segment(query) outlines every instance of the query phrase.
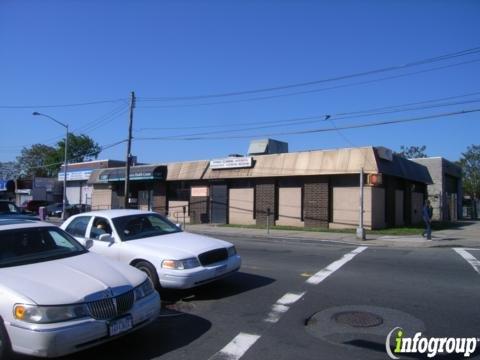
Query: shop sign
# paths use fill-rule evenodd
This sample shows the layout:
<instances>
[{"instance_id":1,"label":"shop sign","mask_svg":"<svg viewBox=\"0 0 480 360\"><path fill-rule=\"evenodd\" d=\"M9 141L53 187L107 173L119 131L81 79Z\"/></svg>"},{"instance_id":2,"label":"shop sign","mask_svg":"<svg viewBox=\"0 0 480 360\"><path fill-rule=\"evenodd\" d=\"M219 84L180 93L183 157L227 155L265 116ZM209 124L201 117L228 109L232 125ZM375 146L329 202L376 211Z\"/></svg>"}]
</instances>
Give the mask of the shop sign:
<instances>
[{"instance_id":1,"label":"shop sign","mask_svg":"<svg viewBox=\"0 0 480 360\"><path fill-rule=\"evenodd\" d=\"M240 168L248 168L252 167L252 157L228 157L230 158L215 159L210 161L210 168L213 170L227 169Z\"/></svg>"},{"instance_id":2,"label":"shop sign","mask_svg":"<svg viewBox=\"0 0 480 360\"><path fill-rule=\"evenodd\" d=\"M67 171L67 181L76 181L89 180L89 178L93 170L78 170L76 171ZM64 172L62 171L58 173L58 181L63 181L64 179Z\"/></svg>"},{"instance_id":3,"label":"shop sign","mask_svg":"<svg viewBox=\"0 0 480 360\"><path fill-rule=\"evenodd\" d=\"M191 187L191 197L208 197L209 190L208 187Z\"/></svg>"}]
</instances>

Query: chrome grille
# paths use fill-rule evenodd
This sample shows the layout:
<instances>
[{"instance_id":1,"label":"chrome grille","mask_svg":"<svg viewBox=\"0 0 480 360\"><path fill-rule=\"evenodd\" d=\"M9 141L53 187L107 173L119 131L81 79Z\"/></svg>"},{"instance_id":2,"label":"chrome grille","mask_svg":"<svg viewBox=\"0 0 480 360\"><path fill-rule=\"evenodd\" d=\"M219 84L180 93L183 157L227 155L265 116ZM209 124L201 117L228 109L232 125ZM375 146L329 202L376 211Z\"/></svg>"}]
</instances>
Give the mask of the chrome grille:
<instances>
[{"instance_id":1,"label":"chrome grille","mask_svg":"<svg viewBox=\"0 0 480 360\"><path fill-rule=\"evenodd\" d=\"M213 250L200 254L199 257L198 256L200 263L204 266L216 263L221 261L225 261L228 257L228 253L227 249L223 248Z\"/></svg>"},{"instance_id":2,"label":"chrome grille","mask_svg":"<svg viewBox=\"0 0 480 360\"><path fill-rule=\"evenodd\" d=\"M131 309L133 305L134 301L134 291L132 290L125 293L115 297L95 301L88 303L88 308L92 317L99 320L103 320L110 319L123 314Z\"/></svg>"},{"instance_id":3,"label":"chrome grille","mask_svg":"<svg viewBox=\"0 0 480 360\"><path fill-rule=\"evenodd\" d=\"M132 308L134 301L134 294L133 290L128 292L120 295L116 297L117 309L117 314L120 315L128 311Z\"/></svg>"}]
</instances>

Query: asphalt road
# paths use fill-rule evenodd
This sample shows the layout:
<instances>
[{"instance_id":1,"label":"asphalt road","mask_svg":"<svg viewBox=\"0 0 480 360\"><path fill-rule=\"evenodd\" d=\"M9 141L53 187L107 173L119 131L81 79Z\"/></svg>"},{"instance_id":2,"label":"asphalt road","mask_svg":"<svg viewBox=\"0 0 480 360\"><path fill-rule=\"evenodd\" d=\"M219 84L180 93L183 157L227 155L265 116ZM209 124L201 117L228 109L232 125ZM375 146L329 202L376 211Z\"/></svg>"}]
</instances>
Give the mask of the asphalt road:
<instances>
[{"instance_id":1,"label":"asphalt road","mask_svg":"<svg viewBox=\"0 0 480 360\"><path fill-rule=\"evenodd\" d=\"M388 359L385 349L386 336L395 327L402 327L407 337L413 337L417 331L428 337L480 337L480 263L468 259L470 255L480 260L480 250L465 249L460 255L454 248L409 249L361 247L337 244L290 241L276 241L230 238L243 258L243 265L240 272L230 277L194 290L163 294L165 302L161 317L148 327L109 343L72 355L69 359L252 359ZM442 359L459 359L464 357L458 354L453 356L438 356ZM470 358L480 358L480 342L476 351ZM426 355L412 355L411 358L427 359ZM400 358L410 358L403 353Z\"/></svg>"}]
</instances>

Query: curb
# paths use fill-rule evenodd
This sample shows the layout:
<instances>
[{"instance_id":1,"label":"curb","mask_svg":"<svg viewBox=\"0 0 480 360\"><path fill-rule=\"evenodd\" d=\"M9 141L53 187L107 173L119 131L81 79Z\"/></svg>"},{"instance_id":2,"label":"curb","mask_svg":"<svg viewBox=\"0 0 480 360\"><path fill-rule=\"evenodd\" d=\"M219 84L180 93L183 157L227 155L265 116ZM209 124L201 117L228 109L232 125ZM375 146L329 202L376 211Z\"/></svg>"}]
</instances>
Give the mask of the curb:
<instances>
[{"instance_id":1,"label":"curb","mask_svg":"<svg viewBox=\"0 0 480 360\"><path fill-rule=\"evenodd\" d=\"M262 234L243 234L240 232L227 232L196 229L187 229L185 231L207 236L210 236L242 238L248 241L247 238L280 242L296 242L312 244L319 243L341 244L345 245L358 246L388 247L405 248L446 248L461 247L480 248L480 243L475 245L469 244L464 244L462 240L453 242L450 240L443 240L440 236L431 240L427 240L414 237L409 238L405 237L386 236L381 238L369 239L363 241L359 241L351 239L320 239L312 237L301 237L293 235L283 234L280 235L276 234L272 235Z\"/></svg>"}]
</instances>

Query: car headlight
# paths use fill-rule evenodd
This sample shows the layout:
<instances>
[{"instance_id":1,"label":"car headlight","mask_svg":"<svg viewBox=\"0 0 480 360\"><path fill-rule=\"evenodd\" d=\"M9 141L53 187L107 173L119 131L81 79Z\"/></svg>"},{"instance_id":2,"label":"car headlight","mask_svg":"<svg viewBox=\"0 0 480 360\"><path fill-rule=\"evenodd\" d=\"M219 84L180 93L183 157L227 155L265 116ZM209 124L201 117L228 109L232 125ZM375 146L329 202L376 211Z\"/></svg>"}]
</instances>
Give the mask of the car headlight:
<instances>
[{"instance_id":1,"label":"car headlight","mask_svg":"<svg viewBox=\"0 0 480 360\"><path fill-rule=\"evenodd\" d=\"M42 306L22 304L16 304L13 309L14 317L19 320L31 323L41 323L41 324L62 322L89 316L90 315L86 304L82 304L61 306Z\"/></svg>"},{"instance_id":2,"label":"car headlight","mask_svg":"<svg viewBox=\"0 0 480 360\"><path fill-rule=\"evenodd\" d=\"M237 253L235 246L231 246L233 247L230 247L227 249L228 253L228 257L230 257L236 255Z\"/></svg>"},{"instance_id":3,"label":"car headlight","mask_svg":"<svg viewBox=\"0 0 480 360\"><path fill-rule=\"evenodd\" d=\"M138 286L134 289L135 297L136 301L137 301L153 293L154 292L154 288L152 283L150 279L148 277L142 284Z\"/></svg>"},{"instance_id":4,"label":"car headlight","mask_svg":"<svg viewBox=\"0 0 480 360\"><path fill-rule=\"evenodd\" d=\"M197 258L187 258L189 259L177 260L166 260L162 261L162 268L169 269L181 270L194 268L200 266L200 264Z\"/></svg>"}]
</instances>

